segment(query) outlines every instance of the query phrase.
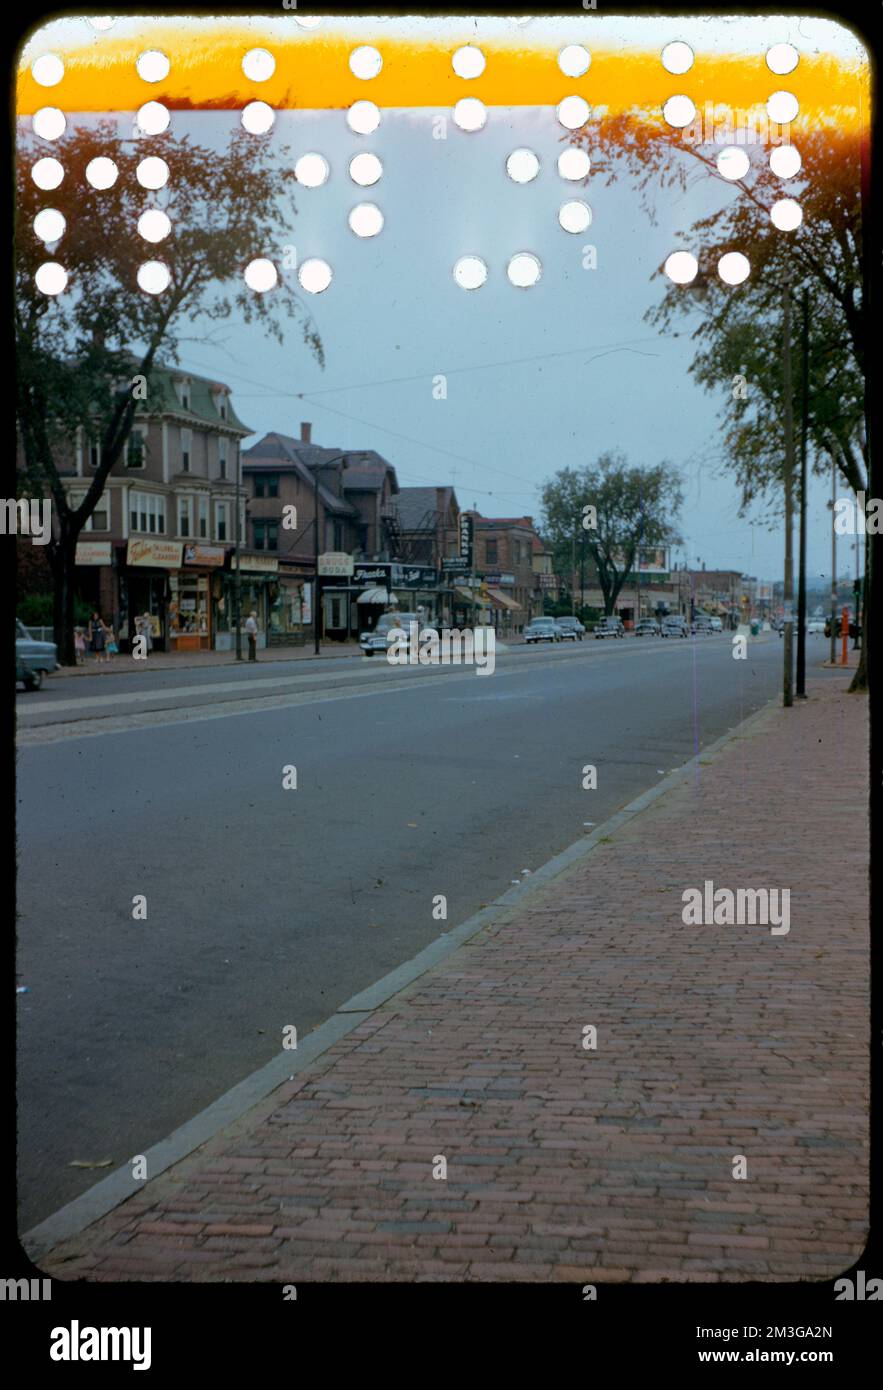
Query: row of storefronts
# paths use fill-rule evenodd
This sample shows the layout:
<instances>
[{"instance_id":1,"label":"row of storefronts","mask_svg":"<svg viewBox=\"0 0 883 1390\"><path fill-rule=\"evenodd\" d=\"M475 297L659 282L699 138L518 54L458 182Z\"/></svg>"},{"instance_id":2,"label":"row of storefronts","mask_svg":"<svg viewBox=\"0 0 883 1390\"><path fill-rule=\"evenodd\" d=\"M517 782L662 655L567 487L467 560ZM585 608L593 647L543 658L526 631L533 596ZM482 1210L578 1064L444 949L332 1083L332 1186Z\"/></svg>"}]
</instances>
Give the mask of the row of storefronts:
<instances>
[{"instance_id":1,"label":"row of storefronts","mask_svg":"<svg viewBox=\"0 0 883 1390\"><path fill-rule=\"evenodd\" d=\"M122 650L129 650L136 631L136 620L150 615L155 649L170 652L204 649L230 650L235 642L237 565L235 547L158 539L132 539L118 545L110 541L80 541L77 550L78 585L80 597L112 623ZM508 576L491 576L498 584L467 575L440 573L430 566L388 562L357 562L347 555L327 554L319 557L319 590L321 633L324 640L348 641L373 628L381 614L394 607L442 626L464 627L475 623L490 624L507 633L528 619L500 585ZM260 647L301 643L313 632L316 577L304 562L244 549L240 554L240 619L256 612Z\"/></svg>"}]
</instances>

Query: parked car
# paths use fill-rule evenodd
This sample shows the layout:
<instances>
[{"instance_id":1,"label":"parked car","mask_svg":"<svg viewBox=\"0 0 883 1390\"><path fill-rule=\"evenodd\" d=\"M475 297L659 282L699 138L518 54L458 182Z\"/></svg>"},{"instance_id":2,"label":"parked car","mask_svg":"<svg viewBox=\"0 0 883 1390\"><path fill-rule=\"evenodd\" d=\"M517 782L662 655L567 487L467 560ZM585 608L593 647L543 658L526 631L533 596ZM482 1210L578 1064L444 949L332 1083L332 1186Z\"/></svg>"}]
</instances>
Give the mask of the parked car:
<instances>
[{"instance_id":1,"label":"parked car","mask_svg":"<svg viewBox=\"0 0 883 1390\"><path fill-rule=\"evenodd\" d=\"M671 615L663 619L661 635L666 638L677 637L682 637L687 638L690 634L688 625L684 616Z\"/></svg>"},{"instance_id":2,"label":"parked car","mask_svg":"<svg viewBox=\"0 0 883 1390\"><path fill-rule=\"evenodd\" d=\"M546 641L557 642L563 640L557 621L551 618L540 617L531 619L524 629L523 635L526 643Z\"/></svg>"},{"instance_id":3,"label":"parked car","mask_svg":"<svg viewBox=\"0 0 883 1390\"><path fill-rule=\"evenodd\" d=\"M20 656L16 655L16 683L22 683L26 690L40 690L43 682L43 671L30 668Z\"/></svg>"},{"instance_id":4,"label":"parked car","mask_svg":"<svg viewBox=\"0 0 883 1390\"><path fill-rule=\"evenodd\" d=\"M703 633L710 634L712 630L710 617L703 614L698 614L691 624L691 629L694 634Z\"/></svg>"},{"instance_id":5,"label":"parked car","mask_svg":"<svg viewBox=\"0 0 883 1390\"><path fill-rule=\"evenodd\" d=\"M56 643L36 640L22 622L16 618L16 659L21 661L24 667L33 674L39 673L41 684L43 675L54 672L59 667ZM17 675L16 679L25 679ZM37 685L29 688L39 688Z\"/></svg>"},{"instance_id":6,"label":"parked car","mask_svg":"<svg viewBox=\"0 0 883 1390\"><path fill-rule=\"evenodd\" d=\"M720 617L711 617L709 621L710 625L710 630L713 632L718 633L723 631L723 625Z\"/></svg>"},{"instance_id":7,"label":"parked car","mask_svg":"<svg viewBox=\"0 0 883 1390\"><path fill-rule=\"evenodd\" d=\"M625 630L622 621L617 617L605 617L595 624L594 631L594 637L599 640L606 637L621 638L625 638Z\"/></svg>"},{"instance_id":8,"label":"parked car","mask_svg":"<svg viewBox=\"0 0 883 1390\"><path fill-rule=\"evenodd\" d=\"M806 624L806 633L809 635L815 635L826 634L826 621L822 618L810 618Z\"/></svg>"},{"instance_id":9,"label":"parked car","mask_svg":"<svg viewBox=\"0 0 883 1390\"><path fill-rule=\"evenodd\" d=\"M409 633L409 627L412 622L420 623L417 613L403 612L391 612L381 615L373 631L360 633L359 645L366 656L371 656L379 651L385 653L393 633L399 626L407 637ZM424 623L421 627L421 632L428 625Z\"/></svg>"},{"instance_id":10,"label":"parked car","mask_svg":"<svg viewBox=\"0 0 883 1390\"><path fill-rule=\"evenodd\" d=\"M660 636L660 625L655 619L649 618L643 618L636 623L635 631L635 635L639 637L645 635L656 636Z\"/></svg>"},{"instance_id":11,"label":"parked car","mask_svg":"<svg viewBox=\"0 0 883 1390\"><path fill-rule=\"evenodd\" d=\"M585 634L585 628L581 622L574 616L565 616L555 620L560 631L563 639L567 640L582 641Z\"/></svg>"}]
</instances>

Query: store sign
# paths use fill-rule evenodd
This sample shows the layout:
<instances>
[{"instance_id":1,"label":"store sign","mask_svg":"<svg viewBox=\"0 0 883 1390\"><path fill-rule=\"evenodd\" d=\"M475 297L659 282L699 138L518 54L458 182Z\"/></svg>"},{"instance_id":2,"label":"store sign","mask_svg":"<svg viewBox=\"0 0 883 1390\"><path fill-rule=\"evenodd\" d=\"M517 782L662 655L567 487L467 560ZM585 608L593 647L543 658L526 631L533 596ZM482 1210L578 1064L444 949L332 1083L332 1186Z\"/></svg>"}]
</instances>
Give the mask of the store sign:
<instances>
[{"instance_id":1,"label":"store sign","mask_svg":"<svg viewBox=\"0 0 883 1390\"><path fill-rule=\"evenodd\" d=\"M225 557L225 547L221 546L194 544L184 544L184 564L205 567L214 567L223 565Z\"/></svg>"},{"instance_id":2,"label":"store sign","mask_svg":"<svg viewBox=\"0 0 883 1390\"><path fill-rule=\"evenodd\" d=\"M484 579L485 583L497 586L514 586L515 582L515 578L514 574L510 574L494 572L485 574Z\"/></svg>"},{"instance_id":3,"label":"store sign","mask_svg":"<svg viewBox=\"0 0 883 1390\"><path fill-rule=\"evenodd\" d=\"M127 565L134 566L166 567L176 569L181 566L183 545L174 541L140 540L129 540L127 548Z\"/></svg>"},{"instance_id":4,"label":"store sign","mask_svg":"<svg viewBox=\"0 0 883 1390\"><path fill-rule=\"evenodd\" d=\"M385 564L372 566L354 565L353 578L355 583L360 584L366 587L379 584L388 585L390 574L390 566Z\"/></svg>"},{"instance_id":5,"label":"store sign","mask_svg":"<svg viewBox=\"0 0 883 1390\"><path fill-rule=\"evenodd\" d=\"M472 515L461 514L459 525L459 549L460 557L471 567L473 559L474 524Z\"/></svg>"},{"instance_id":6,"label":"store sign","mask_svg":"<svg viewBox=\"0 0 883 1390\"><path fill-rule=\"evenodd\" d=\"M107 541L94 542L90 541L78 541L76 546L75 565L108 565L112 563L111 550L111 542Z\"/></svg>"},{"instance_id":7,"label":"store sign","mask_svg":"<svg viewBox=\"0 0 883 1390\"><path fill-rule=\"evenodd\" d=\"M351 556L342 552L326 552L318 557L318 575L323 576L350 577L354 572L354 562Z\"/></svg>"},{"instance_id":8,"label":"store sign","mask_svg":"<svg viewBox=\"0 0 883 1390\"><path fill-rule=\"evenodd\" d=\"M256 556L242 555L241 560L241 567L242 571L270 573L278 573L278 559L274 556ZM231 563L234 570L238 567L235 554Z\"/></svg>"},{"instance_id":9,"label":"store sign","mask_svg":"<svg viewBox=\"0 0 883 1390\"><path fill-rule=\"evenodd\" d=\"M455 572L464 571L469 568L469 563L467 559L459 557L453 558L442 558L442 569L447 572Z\"/></svg>"},{"instance_id":10,"label":"store sign","mask_svg":"<svg viewBox=\"0 0 883 1390\"><path fill-rule=\"evenodd\" d=\"M426 566L392 564L392 583L394 587L419 587L434 586L437 578L435 568Z\"/></svg>"}]
</instances>

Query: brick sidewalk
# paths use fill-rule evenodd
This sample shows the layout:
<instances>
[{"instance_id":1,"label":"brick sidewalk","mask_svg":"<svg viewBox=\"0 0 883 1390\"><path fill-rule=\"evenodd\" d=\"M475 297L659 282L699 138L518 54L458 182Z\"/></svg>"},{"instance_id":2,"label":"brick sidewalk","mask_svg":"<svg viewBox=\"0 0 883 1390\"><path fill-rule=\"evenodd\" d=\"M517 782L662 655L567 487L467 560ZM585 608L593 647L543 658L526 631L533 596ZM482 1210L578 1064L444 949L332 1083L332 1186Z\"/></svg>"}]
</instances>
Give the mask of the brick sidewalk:
<instances>
[{"instance_id":1,"label":"brick sidewalk","mask_svg":"<svg viewBox=\"0 0 883 1390\"><path fill-rule=\"evenodd\" d=\"M810 685L810 699L791 710L774 709L567 871L374 1012L301 1075L93 1226L38 1261L44 1273L63 1278L206 1280L555 1280L596 1281L827 1279L850 1265L863 1250L867 1223L868 936L867 703L830 677ZM764 926L684 926L681 893L707 878L718 887L791 887L790 934L775 936ZM597 1051L581 1046L586 1023L598 1029ZM747 1181L731 1176L736 1154L747 1157ZM431 1176L436 1155L447 1157L447 1180Z\"/></svg>"}]
</instances>

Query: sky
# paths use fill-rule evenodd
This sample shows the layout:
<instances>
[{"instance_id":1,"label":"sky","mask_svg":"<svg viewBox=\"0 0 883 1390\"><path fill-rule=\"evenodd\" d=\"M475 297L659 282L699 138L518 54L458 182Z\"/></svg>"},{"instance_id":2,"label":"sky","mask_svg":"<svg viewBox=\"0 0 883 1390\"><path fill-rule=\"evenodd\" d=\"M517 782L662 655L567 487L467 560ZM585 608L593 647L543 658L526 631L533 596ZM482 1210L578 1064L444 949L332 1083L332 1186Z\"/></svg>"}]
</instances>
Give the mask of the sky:
<instances>
[{"instance_id":1,"label":"sky","mask_svg":"<svg viewBox=\"0 0 883 1390\"><path fill-rule=\"evenodd\" d=\"M320 255L335 275L324 294L303 296L322 339L327 363L321 371L294 331L282 347L255 325L212 325L209 341L184 341L181 365L230 384L239 416L255 431L246 446L271 429L298 436L302 420L311 422L313 441L328 447L377 450L394 465L400 485L453 484L460 504L490 516L541 515L540 489L559 468L593 463L606 450L620 451L634 467L668 462L682 472L685 498L678 522L684 539L671 558L695 566L739 570L770 581L782 577L783 528L771 531L756 518L739 518L737 489L724 467L719 411L731 394L730 381L709 395L687 374L693 353L688 333L661 335L643 317L665 290L657 269L672 250L692 247L683 234L697 218L737 193L711 177L693 182L688 193L658 194L653 225L626 178L610 186L590 175L586 186L561 179L555 165L566 135L552 106L488 106L485 128L469 134L455 127L448 108L384 108L378 130L369 136L352 134L342 110L278 110L267 140L282 159L320 152L330 165L330 179L320 188L299 187L264 254L278 265ZM782 17L764 26L741 17L723 22L659 20L658 42L675 37L756 51L785 37L846 52L854 41L834 26ZM809 577L830 575L829 481L812 480L808 512ZM173 112L173 130L220 150L239 119L238 112ZM376 237L358 238L347 226L348 212L360 200L380 205L385 225ZM543 272L535 287L516 289L505 277L509 257L524 250L538 256ZM457 257L472 253L488 262L488 281L475 292L461 289L451 275ZM383 176L372 189L358 189L347 173L350 158L364 149L379 155ZM527 185L506 176L506 157L525 146L540 158L540 175ZM558 226L559 205L575 197L589 203L592 225L575 236ZM61 46L66 29L34 40L35 50ZM845 573L854 563L841 539L838 570ZM616 19L625 43L631 21ZM132 130L132 114L120 117L121 129Z\"/></svg>"}]
</instances>

